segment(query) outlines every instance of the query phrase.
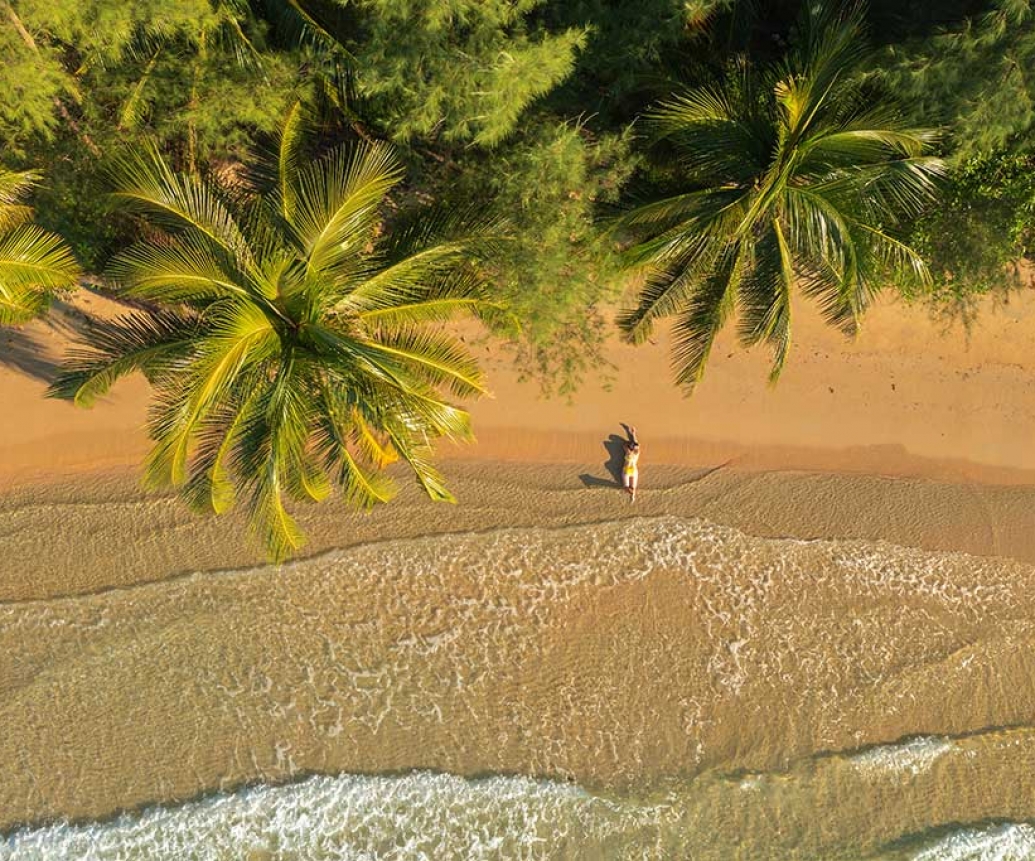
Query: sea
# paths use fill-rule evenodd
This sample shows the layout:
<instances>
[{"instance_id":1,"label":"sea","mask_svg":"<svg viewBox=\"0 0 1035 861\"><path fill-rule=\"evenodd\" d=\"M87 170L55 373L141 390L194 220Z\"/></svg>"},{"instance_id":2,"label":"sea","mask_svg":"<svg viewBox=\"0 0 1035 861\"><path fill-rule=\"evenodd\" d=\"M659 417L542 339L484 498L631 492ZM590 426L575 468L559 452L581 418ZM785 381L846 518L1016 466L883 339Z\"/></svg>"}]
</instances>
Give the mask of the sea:
<instances>
[{"instance_id":1,"label":"sea","mask_svg":"<svg viewBox=\"0 0 1035 861\"><path fill-rule=\"evenodd\" d=\"M1035 567L1013 560L905 548L882 542L761 538L697 518L659 516L550 528L509 528L377 542L318 554L286 565L199 571L77 595L0 604L0 861L193 861L323 861L327 859L869 859L939 861L1035 859Z\"/></svg>"}]
</instances>

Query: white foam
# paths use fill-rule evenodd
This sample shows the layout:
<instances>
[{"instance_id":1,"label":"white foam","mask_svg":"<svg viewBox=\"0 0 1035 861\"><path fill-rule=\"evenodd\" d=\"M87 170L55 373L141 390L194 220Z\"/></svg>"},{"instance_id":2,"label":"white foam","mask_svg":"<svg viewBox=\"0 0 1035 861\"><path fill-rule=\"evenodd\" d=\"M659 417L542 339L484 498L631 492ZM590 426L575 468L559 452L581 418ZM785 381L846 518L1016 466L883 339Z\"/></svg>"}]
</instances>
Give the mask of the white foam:
<instances>
[{"instance_id":1,"label":"white foam","mask_svg":"<svg viewBox=\"0 0 1035 861\"><path fill-rule=\"evenodd\" d=\"M1025 823L1009 823L980 829L966 829L955 832L926 847L911 857L911 861L1032 861L1035 857L1035 827Z\"/></svg>"},{"instance_id":2,"label":"white foam","mask_svg":"<svg viewBox=\"0 0 1035 861\"><path fill-rule=\"evenodd\" d=\"M861 771L872 774L901 774L906 773L917 775L927 770L940 758L954 749L952 742L947 739L935 737L919 737L902 743L875 747L850 757L851 764Z\"/></svg>"},{"instance_id":3,"label":"white foam","mask_svg":"<svg viewBox=\"0 0 1035 861\"><path fill-rule=\"evenodd\" d=\"M657 838L661 809L629 802L619 803L595 796L573 785L511 776L472 780L448 775L416 773L400 777L372 776L313 777L296 784L277 787L262 786L186 804L176 808L154 808L105 823L81 825L61 824L18 832L0 844L0 861L255 861L367 861L371 859L533 859L563 857L598 857L613 850L635 851L638 857L663 857L650 851Z\"/></svg>"}]
</instances>

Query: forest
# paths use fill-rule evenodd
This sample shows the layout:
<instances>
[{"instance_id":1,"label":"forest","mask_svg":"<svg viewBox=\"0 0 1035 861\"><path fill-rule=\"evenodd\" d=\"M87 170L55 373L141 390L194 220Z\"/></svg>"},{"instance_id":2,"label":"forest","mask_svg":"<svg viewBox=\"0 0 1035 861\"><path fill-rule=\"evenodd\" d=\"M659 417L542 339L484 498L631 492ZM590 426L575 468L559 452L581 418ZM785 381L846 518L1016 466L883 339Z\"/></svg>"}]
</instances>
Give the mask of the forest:
<instances>
[{"instance_id":1,"label":"forest","mask_svg":"<svg viewBox=\"0 0 1035 861\"><path fill-rule=\"evenodd\" d=\"M382 468L401 457L433 499L451 498L430 458L428 439L468 435L466 413L448 399L474 396L485 387L480 369L439 321L473 312L507 343L515 362L549 394L571 394L596 365L610 326L638 344L661 319L673 319L673 383L690 391L703 374L715 333L735 319L740 342L770 349L774 382L793 351L790 296L800 289L834 326L852 334L877 293L891 289L944 315L968 315L981 294L1020 288L1035 226L1035 156L1028 137L1035 117L1035 12L1029 0L843 0L185 0L172 4L146 0L0 0L0 325L17 325L45 312L50 296L79 287L116 294L129 310L119 321L97 325L50 391L88 406L124 374L142 370L154 385L148 481L178 488L198 510L222 512L241 493L271 557L284 558L303 542L284 500L321 500L335 489L358 507L388 500L393 490Z\"/></svg>"}]
</instances>

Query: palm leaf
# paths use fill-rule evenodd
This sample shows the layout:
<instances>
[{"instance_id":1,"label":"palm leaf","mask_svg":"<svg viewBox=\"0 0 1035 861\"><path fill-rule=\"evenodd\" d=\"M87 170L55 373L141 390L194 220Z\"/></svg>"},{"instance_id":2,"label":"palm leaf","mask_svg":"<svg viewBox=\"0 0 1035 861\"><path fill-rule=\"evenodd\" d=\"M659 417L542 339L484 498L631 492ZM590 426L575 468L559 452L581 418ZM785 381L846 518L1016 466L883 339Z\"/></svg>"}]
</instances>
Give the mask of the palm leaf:
<instances>
[{"instance_id":1,"label":"palm leaf","mask_svg":"<svg viewBox=\"0 0 1035 861\"><path fill-rule=\"evenodd\" d=\"M163 310L152 313L137 313L120 317L112 321L92 323L85 344L72 350L66 355L62 371L48 390L48 396L73 400L78 406L91 407L98 397L103 396L119 378L135 371L142 371L152 380L169 371L171 367L189 354L199 332L197 319L174 311Z\"/></svg>"},{"instance_id":2,"label":"palm leaf","mask_svg":"<svg viewBox=\"0 0 1035 861\"><path fill-rule=\"evenodd\" d=\"M248 245L228 206L212 186L196 176L177 174L170 169L154 143L138 151L133 151L116 162L112 170L112 177L119 186L114 195L131 207L143 212L159 224L173 230L189 231L212 242L229 254L249 258Z\"/></svg>"},{"instance_id":3,"label":"palm leaf","mask_svg":"<svg viewBox=\"0 0 1035 861\"><path fill-rule=\"evenodd\" d=\"M211 409L232 398L235 382L244 370L276 356L280 348L280 341L268 318L254 305L236 302L221 302L205 314L205 334L195 339L191 365L180 377L180 383L176 390L176 402L157 412L149 426L156 443L147 461L146 472L149 482L156 486L185 484L192 442L197 427Z\"/></svg>"},{"instance_id":4,"label":"palm leaf","mask_svg":"<svg viewBox=\"0 0 1035 861\"><path fill-rule=\"evenodd\" d=\"M298 197L291 222L302 240L309 273L323 273L331 270L340 259L368 242L378 218L378 207L388 191L400 181L401 169L389 146L379 145L357 145L353 150L340 149L301 172L298 178Z\"/></svg>"},{"instance_id":5,"label":"palm leaf","mask_svg":"<svg viewBox=\"0 0 1035 861\"><path fill-rule=\"evenodd\" d=\"M691 389L700 381L715 338L734 310L748 249L742 241L725 250L709 274L690 296L673 330L673 361L677 383Z\"/></svg>"}]
</instances>

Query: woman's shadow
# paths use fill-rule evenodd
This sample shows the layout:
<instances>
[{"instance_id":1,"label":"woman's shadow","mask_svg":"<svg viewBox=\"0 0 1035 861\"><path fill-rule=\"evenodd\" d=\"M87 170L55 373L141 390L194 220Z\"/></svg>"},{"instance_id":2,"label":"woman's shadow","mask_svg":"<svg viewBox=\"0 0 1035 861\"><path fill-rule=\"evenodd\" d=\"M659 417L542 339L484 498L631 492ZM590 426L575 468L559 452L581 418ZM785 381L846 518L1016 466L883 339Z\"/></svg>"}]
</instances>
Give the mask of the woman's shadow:
<instances>
[{"instance_id":1,"label":"woman's shadow","mask_svg":"<svg viewBox=\"0 0 1035 861\"><path fill-rule=\"evenodd\" d=\"M622 472L625 460L625 447L627 442L631 442L633 438L631 431L628 425L621 423L626 434L624 438L617 434L611 434L602 444L609 458L602 464L607 473L611 476L611 480L587 473L580 474L579 478L586 487L622 487Z\"/></svg>"}]
</instances>

